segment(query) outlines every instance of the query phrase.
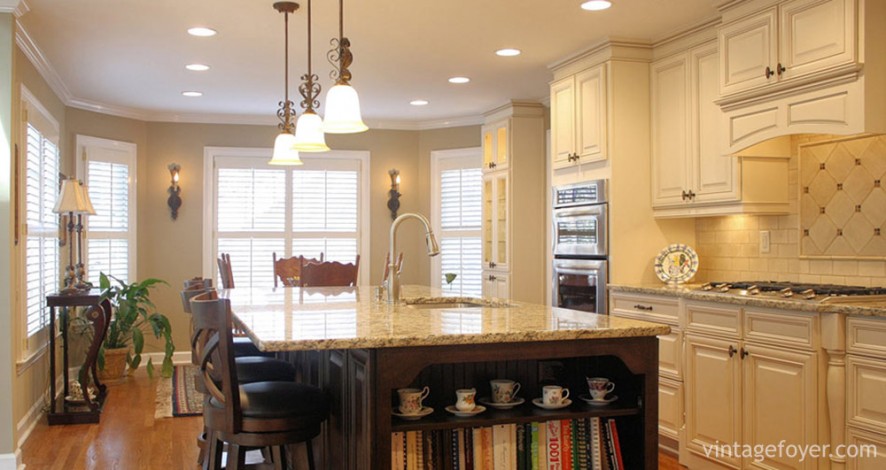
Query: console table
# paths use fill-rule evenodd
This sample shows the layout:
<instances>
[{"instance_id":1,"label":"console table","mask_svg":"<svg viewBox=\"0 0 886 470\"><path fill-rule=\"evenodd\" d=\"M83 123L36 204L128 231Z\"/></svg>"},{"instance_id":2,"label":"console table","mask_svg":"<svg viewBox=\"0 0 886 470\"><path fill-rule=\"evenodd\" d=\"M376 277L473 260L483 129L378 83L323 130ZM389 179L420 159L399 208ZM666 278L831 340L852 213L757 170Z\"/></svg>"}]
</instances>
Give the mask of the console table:
<instances>
[{"instance_id":1,"label":"console table","mask_svg":"<svg viewBox=\"0 0 886 470\"><path fill-rule=\"evenodd\" d=\"M49 345L50 363L50 392L51 402L47 419L50 425L95 423L99 423L101 410L107 394L107 387L98 380L96 361L101 345L107 332L111 317L111 306L107 300L102 301L98 289L68 294L55 293L46 297L47 306L50 310L49 321L50 341ZM83 401L73 401L66 399L70 394L68 371L69 364L68 345L68 329L70 316L77 307L84 307L83 317L89 322L92 329L92 341L89 346L82 366L79 371L78 379L83 397ZM55 327L57 308L61 308L65 314L60 316L61 325L63 369L63 393L61 397L56 397L56 342ZM96 387L97 395L93 400L87 391L90 381L90 371L92 382Z\"/></svg>"}]
</instances>

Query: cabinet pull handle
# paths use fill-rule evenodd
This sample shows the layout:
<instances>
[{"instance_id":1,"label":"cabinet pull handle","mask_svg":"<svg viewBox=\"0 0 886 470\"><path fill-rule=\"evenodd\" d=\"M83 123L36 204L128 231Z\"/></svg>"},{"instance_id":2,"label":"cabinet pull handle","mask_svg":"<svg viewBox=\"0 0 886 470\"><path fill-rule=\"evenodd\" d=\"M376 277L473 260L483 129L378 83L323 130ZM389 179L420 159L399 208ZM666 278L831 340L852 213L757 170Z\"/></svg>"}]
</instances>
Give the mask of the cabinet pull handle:
<instances>
[{"instance_id":1,"label":"cabinet pull handle","mask_svg":"<svg viewBox=\"0 0 886 470\"><path fill-rule=\"evenodd\" d=\"M768 66L767 66L764 74L767 79L776 73Z\"/></svg>"},{"instance_id":2,"label":"cabinet pull handle","mask_svg":"<svg viewBox=\"0 0 886 470\"><path fill-rule=\"evenodd\" d=\"M488 278L489 281L495 281L497 279L496 276L492 275L489 275Z\"/></svg>"},{"instance_id":3,"label":"cabinet pull handle","mask_svg":"<svg viewBox=\"0 0 886 470\"><path fill-rule=\"evenodd\" d=\"M635 310L636 309L646 311L653 311L653 307L651 306L646 306L641 304L638 304L634 305Z\"/></svg>"},{"instance_id":4,"label":"cabinet pull handle","mask_svg":"<svg viewBox=\"0 0 886 470\"><path fill-rule=\"evenodd\" d=\"M495 262L489 262L488 265L491 268L495 268L497 266Z\"/></svg>"},{"instance_id":5,"label":"cabinet pull handle","mask_svg":"<svg viewBox=\"0 0 886 470\"><path fill-rule=\"evenodd\" d=\"M492 169L497 167L495 166L497 166L495 162L490 162L489 164L489 168Z\"/></svg>"},{"instance_id":6,"label":"cabinet pull handle","mask_svg":"<svg viewBox=\"0 0 886 470\"><path fill-rule=\"evenodd\" d=\"M735 355L736 352L738 352L733 345L730 345L728 351L730 359L731 358Z\"/></svg>"},{"instance_id":7,"label":"cabinet pull handle","mask_svg":"<svg viewBox=\"0 0 886 470\"><path fill-rule=\"evenodd\" d=\"M740 355L741 359L743 359L747 357L750 353L750 352L743 347L741 349Z\"/></svg>"},{"instance_id":8,"label":"cabinet pull handle","mask_svg":"<svg viewBox=\"0 0 886 470\"><path fill-rule=\"evenodd\" d=\"M780 77L786 70L786 68L780 63L778 63L777 66L776 71L777 69L777 73Z\"/></svg>"}]
</instances>

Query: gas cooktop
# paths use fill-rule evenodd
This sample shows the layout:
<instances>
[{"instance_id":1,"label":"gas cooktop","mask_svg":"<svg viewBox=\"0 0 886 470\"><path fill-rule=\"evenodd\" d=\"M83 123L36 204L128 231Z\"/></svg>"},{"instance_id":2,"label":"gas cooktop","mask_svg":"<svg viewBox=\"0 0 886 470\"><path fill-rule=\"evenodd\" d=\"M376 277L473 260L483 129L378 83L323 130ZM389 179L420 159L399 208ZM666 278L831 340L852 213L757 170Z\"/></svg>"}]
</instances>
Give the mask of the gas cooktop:
<instances>
[{"instance_id":1,"label":"gas cooktop","mask_svg":"<svg viewBox=\"0 0 886 470\"><path fill-rule=\"evenodd\" d=\"M746 296L764 296L790 298L798 298L810 300L823 300L827 298L846 296L861 296L886 295L886 287L870 287L804 283L800 283L769 281L741 281L739 282L710 282L703 285L698 289L705 291L720 292Z\"/></svg>"}]
</instances>

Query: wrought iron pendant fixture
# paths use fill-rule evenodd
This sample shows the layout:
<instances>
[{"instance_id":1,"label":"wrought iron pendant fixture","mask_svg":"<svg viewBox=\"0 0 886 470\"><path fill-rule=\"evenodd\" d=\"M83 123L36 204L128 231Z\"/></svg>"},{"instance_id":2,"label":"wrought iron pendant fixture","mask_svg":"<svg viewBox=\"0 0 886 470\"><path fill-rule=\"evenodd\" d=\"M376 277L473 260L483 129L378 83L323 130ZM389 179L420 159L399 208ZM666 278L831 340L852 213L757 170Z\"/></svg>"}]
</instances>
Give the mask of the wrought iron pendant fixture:
<instances>
[{"instance_id":1,"label":"wrought iron pendant fixture","mask_svg":"<svg viewBox=\"0 0 886 470\"><path fill-rule=\"evenodd\" d=\"M281 122L278 126L281 131L276 138L272 158L268 163L272 165L302 165L298 151L294 148L295 140L293 133L293 102L289 100L288 89L288 15L295 12L299 7L298 3L285 1L273 3L274 9L284 14L285 36L285 57L284 61L285 67L284 77L285 81L285 95L284 100L279 102L280 107L276 113Z\"/></svg>"},{"instance_id":2,"label":"wrought iron pendant fixture","mask_svg":"<svg viewBox=\"0 0 886 470\"><path fill-rule=\"evenodd\" d=\"M329 74L337 82L327 93L326 97L325 120L323 128L326 133L356 133L368 130L367 126L362 120L358 94L354 88L349 83L352 77L349 68L353 60L349 39L344 36L343 29L343 0L339 0L339 37L331 40L332 48L327 55L330 62L338 66Z\"/></svg>"},{"instance_id":3,"label":"wrought iron pendant fixture","mask_svg":"<svg viewBox=\"0 0 886 470\"><path fill-rule=\"evenodd\" d=\"M312 20L311 9L311 0L307 0L307 73L300 77L303 81L299 87L299 91L303 98L300 105L306 111L298 118L295 133L295 141L294 146L296 150L306 152L324 152L330 150L325 141L322 118L315 112L314 107L320 107L317 98L321 90L317 75L312 73L312 63L311 54L312 50L311 35Z\"/></svg>"}]
</instances>

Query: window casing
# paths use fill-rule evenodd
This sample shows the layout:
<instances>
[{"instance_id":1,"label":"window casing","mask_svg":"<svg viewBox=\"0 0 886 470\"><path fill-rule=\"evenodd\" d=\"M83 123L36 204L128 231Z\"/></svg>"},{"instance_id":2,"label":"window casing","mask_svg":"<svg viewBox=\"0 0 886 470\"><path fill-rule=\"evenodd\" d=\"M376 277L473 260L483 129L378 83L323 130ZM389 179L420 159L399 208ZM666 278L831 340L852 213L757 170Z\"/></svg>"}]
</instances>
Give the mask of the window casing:
<instances>
[{"instance_id":1,"label":"window casing","mask_svg":"<svg viewBox=\"0 0 886 470\"><path fill-rule=\"evenodd\" d=\"M441 254L433 259L432 264L431 282L433 286L464 295L482 295L482 259L481 247L482 189L481 150L476 148L432 152L432 222L440 243ZM453 273L457 275L451 285L446 283L445 278L446 273Z\"/></svg>"},{"instance_id":2,"label":"window casing","mask_svg":"<svg viewBox=\"0 0 886 470\"><path fill-rule=\"evenodd\" d=\"M328 261L354 262L357 255L368 252L368 179L366 174L369 158L368 152L335 151L314 156L301 155L304 165L296 167L268 166L271 149L208 148L205 152L205 180L204 197L213 203L205 205L204 224L211 229L206 234L204 276L218 277L215 262L220 252L230 253L236 287L273 287L273 252L279 257L299 256L316 257L322 252ZM369 268L367 257L361 257L360 282L367 283Z\"/></svg>"},{"instance_id":3,"label":"window casing","mask_svg":"<svg viewBox=\"0 0 886 470\"><path fill-rule=\"evenodd\" d=\"M59 217L53 210L59 192L61 163L58 145L59 125L26 88L22 87L22 107L24 115L23 140L25 150L22 155L23 162L20 188L25 222L22 255L23 329L23 357L29 357L38 352L48 340L48 312L45 299L47 295L58 292L61 282L59 259L62 251L59 246Z\"/></svg>"}]
</instances>

